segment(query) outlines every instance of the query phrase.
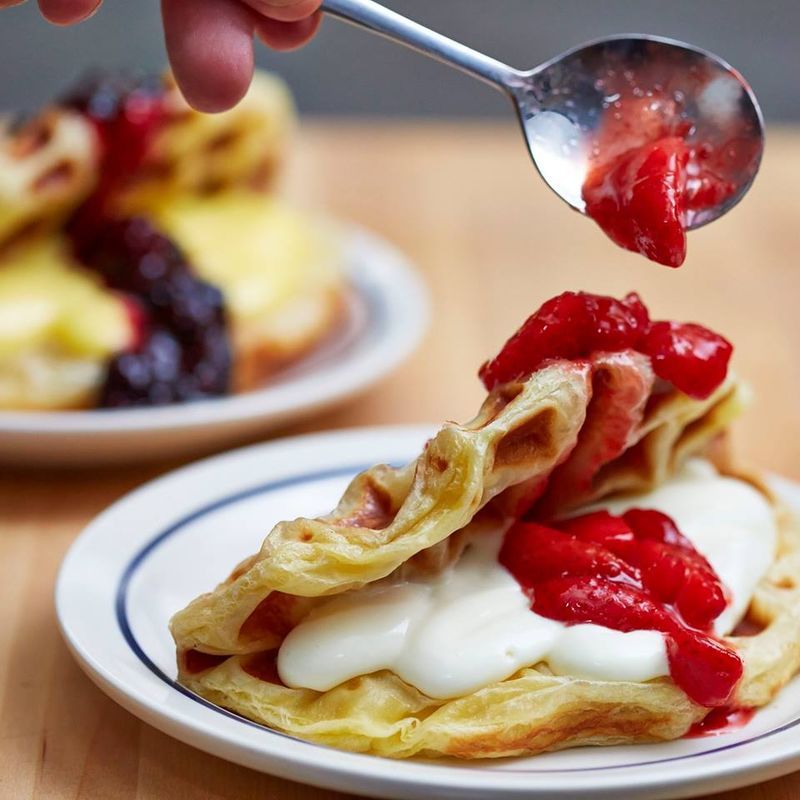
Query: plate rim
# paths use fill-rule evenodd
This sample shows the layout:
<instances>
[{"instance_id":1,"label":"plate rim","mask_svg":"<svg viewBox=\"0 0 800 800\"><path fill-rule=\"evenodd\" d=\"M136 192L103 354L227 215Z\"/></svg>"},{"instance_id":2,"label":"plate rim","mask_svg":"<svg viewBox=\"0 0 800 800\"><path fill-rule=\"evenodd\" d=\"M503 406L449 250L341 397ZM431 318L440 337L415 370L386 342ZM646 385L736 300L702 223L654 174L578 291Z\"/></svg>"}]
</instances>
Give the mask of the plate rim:
<instances>
[{"instance_id":1,"label":"plate rim","mask_svg":"<svg viewBox=\"0 0 800 800\"><path fill-rule=\"evenodd\" d=\"M370 328L358 334L353 353L301 375L245 392L188 403L132 409L45 410L0 409L0 434L62 437L170 430L181 432L208 425L221 425L259 419L287 420L300 417L356 394L385 377L407 359L416 350L429 328L432 315L430 293L418 267L392 242L356 223L328 220L336 227L342 240L344 270L360 297L367 297L368 309L383 312L377 332ZM315 395L299 403L293 394L306 383L313 386ZM343 389L339 382L343 374L350 377ZM371 259L368 268L362 262L367 258Z\"/></svg>"},{"instance_id":2,"label":"plate rim","mask_svg":"<svg viewBox=\"0 0 800 800\"><path fill-rule=\"evenodd\" d=\"M65 593L72 562L95 536L103 537L103 528L125 503L133 507L153 492L174 482L200 480L204 472L221 468L240 459L275 456L288 447L339 447L354 437L365 442L379 436L397 439L400 450L404 441L425 439L437 427L424 424L361 427L295 436L241 448L198 461L168 473L133 490L98 515L71 544L59 571L55 593L58 623L61 633L81 667L111 698L148 723L193 746L235 762L297 781L296 769L303 769L303 782L350 792L399 797L417 797L420 791L435 789L465 797L483 797L488 790L500 797L543 796L581 797L590 789L593 797L634 797L687 796L710 789L718 791L778 776L800 766L800 740L793 746L773 747L770 751L726 764L717 763L666 775L657 765L678 760L700 762L699 757L746 746L762 739L777 736L800 724L800 716L748 740L704 751L650 762L584 769L579 773L565 769L509 771L488 769L483 765L402 761L342 751L275 732L220 709L188 693L181 699L194 705L165 711L139 690L127 688L73 636L65 609ZM259 731L258 742L248 742L246 733L213 730L213 717L206 721L204 712L226 715L238 728ZM123 573L127 572L132 562L161 535L150 529L125 561ZM620 793L625 784L625 769L651 767L652 775L636 775L635 793ZM296 466L283 468L284 478L308 476L323 471L318 465L298 470ZM800 491L800 483L781 478L781 482ZM191 504L197 513L210 503ZM191 712L204 705L210 706L197 716ZM398 770L390 768L401 763L411 768ZM361 465L339 463L339 469ZM188 514L183 512L175 522L180 523ZM139 657L126 641L133 657Z\"/></svg>"}]
</instances>

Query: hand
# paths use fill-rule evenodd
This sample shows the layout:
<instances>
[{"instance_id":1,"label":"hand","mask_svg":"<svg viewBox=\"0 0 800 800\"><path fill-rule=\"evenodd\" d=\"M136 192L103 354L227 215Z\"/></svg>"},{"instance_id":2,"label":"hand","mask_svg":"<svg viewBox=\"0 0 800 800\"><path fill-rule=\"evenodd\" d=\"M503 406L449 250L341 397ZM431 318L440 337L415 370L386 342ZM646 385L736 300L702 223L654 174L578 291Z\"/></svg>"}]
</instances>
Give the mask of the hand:
<instances>
[{"instance_id":1,"label":"hand","mask_svg":"<svg viewBox=\"0 0 800 800\"><path fill-rule=\"evenodd\" d=\"M319 9L322 0L161 0L163 21L168 55L176 80L188 102L199 110L209 112L223 111L235 105L247 91L253 72L253 34L275 50L289 50L299 47L313 36L319 24L321 16ZM46 19L57 25L70 25L91 16L99 7L103 0L39 0L40 9ZM0 0L0 8L16 5L25 0Z\"/></svg>"}]
</instances>

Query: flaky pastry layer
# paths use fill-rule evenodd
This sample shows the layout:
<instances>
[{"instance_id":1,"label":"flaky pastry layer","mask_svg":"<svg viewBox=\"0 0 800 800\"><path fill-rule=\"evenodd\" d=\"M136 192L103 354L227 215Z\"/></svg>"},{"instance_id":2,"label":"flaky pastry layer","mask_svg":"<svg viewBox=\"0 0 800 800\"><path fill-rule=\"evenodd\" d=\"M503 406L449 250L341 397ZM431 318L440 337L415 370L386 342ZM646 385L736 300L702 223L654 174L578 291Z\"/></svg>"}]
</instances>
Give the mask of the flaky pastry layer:
<instances>
[{"instance_id":1,"label":"flaky pastry layer","mask_svg":"<svg viewBox=\"0 0 800 800\"><path fill-rule=\"evenodd\" d=\"M507 679L455 700L432 700L387 670L355 678L325 692L288 688L263 671L285 634L324 597L357 588L402 570L440 570L459 557L465 536L477 525L495 525L522 502L539 502L555 513L619 492L647 491L672 474L688 456L712 456L725 473L733 472L722 456L719 437L740 406L742 393L732 379L704 402L656 386L648 362L633 352L596 356L591 363L554 362L522 383L503 386L491 393L475 419L463 425L448 422L414 462L403 468L377 466L354 478L334 512L321 518L279 523L267 537L261 550L244 562L212 592L198 598L172 619L172 631L178 645L180 682L208 700L279 731L338 748L399 758L417 755L486 758L530 754L567 747L670 740L682 735L709 710L694 704L668 677L644 683L590 681L555 675L543 664L524 669ZM797 610L800 581L800 524L776 503L781 545L778 560L756 590L749 617L766 627L755 636L730 638L746 664L735 701L750 707L766 703L800 666L800 614ZM626 416L618 442L595 435L610 406ZM228 658L196 673L186 667L188 650ZM747 478L767 494L757 478Z\"/></svg>"}]
</instances>

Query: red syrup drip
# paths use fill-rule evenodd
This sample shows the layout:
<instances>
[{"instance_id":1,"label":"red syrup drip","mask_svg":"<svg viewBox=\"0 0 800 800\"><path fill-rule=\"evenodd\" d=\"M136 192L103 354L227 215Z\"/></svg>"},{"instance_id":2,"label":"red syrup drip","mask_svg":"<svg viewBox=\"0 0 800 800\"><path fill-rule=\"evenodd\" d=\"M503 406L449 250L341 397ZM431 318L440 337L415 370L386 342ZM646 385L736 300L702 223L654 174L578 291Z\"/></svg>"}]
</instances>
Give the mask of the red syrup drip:
<instances>
[{"instance_id":1,"label":"red syrup drip","mask_svg":"<svg viewBox=\"0 0 800 800\"><path fill-rule=\"evenodd\" d=\"M518 522L508 531L498 561L509 570L530 597L533 612L568 624L591 623L621 631L656 630L665 636L671 678L694 701L709 708L728 705L744 668L739 655L709 634L711 624L727 605L724 588L709 564L680 533L672 520L659 512L636 509L618 518L604 511L546 525L533 522Z\"/></svg>"},{"instance_id":2,"label":"red syrup drip","mask_svg":"<svg viewBox=\"0 0 800 800\"><path fill-rule=\"evenodd\" d=\"M691 726L684 738L698 738L721 735L743 727L751 721L756 712L756 708L738 708L726 706L712 709L703 719Z\"/></svg>"},{"instance_id":3,"label":"red syrup drip","mask_svg":"<svg viewBox=\"0 0 800 800\"><path fill-rule=\"evenodd\" d=\"M702 134L684 104L684 87L671 87L639 75L640 85L634 86L617 76L606 81L604 92L616 98L612 106L606 109L594 143L592 160L582 191L587 213L616 244L666 266L679 267L686 258L686 229L697 215L724 202L736 191L736 184L726 176L752 168L755 161L755 141L730 125ZM696 79L700 89L703 79L699 74Z\"/></svg>"},{"instance_id":4,"label":"red syrup drip","mask_svg":"<svg viewBox=\"0 0 800 800\"><path fill-rule=\"evenodd\" d=\"M612 352L633 349L650 357L656 375L669 382L686 395L700 399L710 396L725 379L733 346L720 335L700 325L663 321L652 322L647 308L637 294L632 293L621 299L580 292L565 292L543 304L506 343L498 355L481 366L479 376L488 390L502 383L524 379L549 360L589 358L595 352Z\"/></svg>"}]
</instances>

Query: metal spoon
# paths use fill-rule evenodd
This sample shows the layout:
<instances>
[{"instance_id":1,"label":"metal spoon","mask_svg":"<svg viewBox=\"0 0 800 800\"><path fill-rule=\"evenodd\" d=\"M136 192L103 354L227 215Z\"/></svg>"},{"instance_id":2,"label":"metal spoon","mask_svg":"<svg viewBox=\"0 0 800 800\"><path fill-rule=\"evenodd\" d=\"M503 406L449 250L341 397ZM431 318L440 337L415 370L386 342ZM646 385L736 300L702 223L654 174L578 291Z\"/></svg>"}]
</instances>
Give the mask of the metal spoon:
<instances>
[{"instance_id":1,"label":"metal spoon","mask_svg":"<svg viewBox=\"0 0 800 800\"><path fill-rule=\"evenodd\" d=\"M324 0L322 7L326 13L411 48L484 81L506 94L514 105L533 161L544 181L575 210L586 211L581 189L598 150L598 133L619 104L618 85L624 85L638 96L663 98L666 91L680 102L671 106L674 113L691 122L687 142L733 144L732 157L716 167L719 179L730 183L731 189L721 201L687 217L686 228L696 228L721 216L743 197L753 180L760 164L764 140L763 119L752 90L738 72L716 55L678 41L643 35L618 35L578 46L530 70L520 71L412 21L370 0Z\"/></svg>"}]
</instances>

